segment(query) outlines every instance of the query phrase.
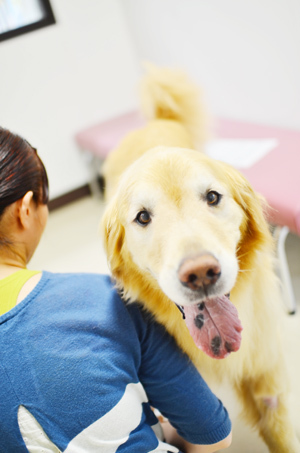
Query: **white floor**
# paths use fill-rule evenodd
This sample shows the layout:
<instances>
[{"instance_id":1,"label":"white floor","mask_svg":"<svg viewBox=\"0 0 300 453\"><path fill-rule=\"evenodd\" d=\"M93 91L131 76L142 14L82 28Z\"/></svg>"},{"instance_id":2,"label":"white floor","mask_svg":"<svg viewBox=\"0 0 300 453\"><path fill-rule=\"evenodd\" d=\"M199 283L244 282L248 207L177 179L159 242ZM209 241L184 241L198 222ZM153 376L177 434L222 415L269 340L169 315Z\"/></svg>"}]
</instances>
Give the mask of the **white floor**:
<instances>
[{"instance_id":1,"label":"white floor","mask_svg":"<svg viewBox=\"0 0 300 453\"><path fill-rule=\"evenodd\" d=\"M78 201L52 212L49 217L48 224L38 249L29 266L32 269L42 269L57 272L86 272L107 273L108 271L99 230L99 224L103 210L103 203L99 198L87 197ZM287 239L287 254L293 280L299 312L292 316L286 315L282 322L282 326L285 331L286 347L286 355L291 378L291 407L294 420L300 437L300 421L299 417L300 409L300 356L299 352L300 344L300 238L294 235L289 235ZM230 396L227 405L234 425L233 434L233 445L225 452L232 453L267 453L267 449L254 432L244 424L238 417L238 407L233 397Z\"/></svg>"}]
</instances>

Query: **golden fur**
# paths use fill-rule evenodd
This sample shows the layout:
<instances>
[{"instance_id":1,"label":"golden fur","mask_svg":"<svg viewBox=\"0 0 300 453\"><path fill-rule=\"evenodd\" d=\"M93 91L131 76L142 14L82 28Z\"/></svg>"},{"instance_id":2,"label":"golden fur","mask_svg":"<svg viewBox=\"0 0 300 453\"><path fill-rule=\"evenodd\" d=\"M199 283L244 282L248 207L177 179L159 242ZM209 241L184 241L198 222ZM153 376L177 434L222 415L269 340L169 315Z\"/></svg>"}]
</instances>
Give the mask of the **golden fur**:
<instances>
[{"instance_id":1,"label":"golden fur","mask_svg":"<svg viewBox=\"0 0 300 453\"><path fill-rule=\"evenodd\" d=\"M102 221L105 246L111 271L120 290L129 301L139 301L170 333L199 369L208 383L228 379L242 402L245 416L251 425L256 427L272 453L298 453L300 449L290 421L287 406L287 380L280 337L281 300L278 282L274 272L274 243L263 213L262 201L242 175L226 164L212 160L199 151L194 151L195 141L191 118L202 118L202 114L197 113L195 88L180 74L152 68L147 84L146 112L151 112L152 117L146 127L129 135L107 159L104 170L110 200ZM220 259L224 273L224 292L230 290L231 300L237 308L243 327L241 349L222 360L211 359L195 346L180 312L173 301L185 297L176 281L178 265L183 258L202 251L209 252ZM209 206L204 197L208 190L216 190L224 196L218 206ZM136 220L137 213L145 210L151 214L151 223L142 227ZM185 299L182 305L191 303Z\"/></svg>"}]
</instances>

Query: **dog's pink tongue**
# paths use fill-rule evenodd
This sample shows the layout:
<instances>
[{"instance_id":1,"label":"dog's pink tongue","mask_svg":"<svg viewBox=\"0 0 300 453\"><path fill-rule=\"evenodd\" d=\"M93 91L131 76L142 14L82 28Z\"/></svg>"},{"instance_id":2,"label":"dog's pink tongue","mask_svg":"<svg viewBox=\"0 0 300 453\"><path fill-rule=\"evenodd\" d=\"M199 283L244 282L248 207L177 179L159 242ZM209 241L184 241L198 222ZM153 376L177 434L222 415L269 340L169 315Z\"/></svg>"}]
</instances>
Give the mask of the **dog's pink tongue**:
<instances>
[{"instance_id":1,"label":"dog's pink tongue","mask_svg":"<svg viewBox=\"0 0 300 453\"><path fill-rule=\"evenodd\" d=\"M230 352L236 351L240 348L242 326L238 316L237 308L232 304L227 296L223 296L212 299L209 299L198 305L184 307L185 318L186 324L194 340L196 345L208 355L213 358L223 359L230 354Z\"/></svg>"}]
</instances>

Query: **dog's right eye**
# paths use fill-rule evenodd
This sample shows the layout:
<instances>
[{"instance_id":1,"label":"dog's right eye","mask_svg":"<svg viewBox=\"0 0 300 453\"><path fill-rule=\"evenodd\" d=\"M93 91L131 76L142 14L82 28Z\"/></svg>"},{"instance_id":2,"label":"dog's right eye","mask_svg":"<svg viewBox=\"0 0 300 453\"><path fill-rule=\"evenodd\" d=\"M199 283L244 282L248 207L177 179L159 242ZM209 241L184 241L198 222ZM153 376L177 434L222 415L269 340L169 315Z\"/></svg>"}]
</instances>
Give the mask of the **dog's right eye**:
<instances>
[{"instance_id":1,"label":"dog's right eye","mask_svg":"<svg viewBox=\"0 0 300 453\"><path fill-rule=\"evenodd\" d=\"M151 222L151 217L149 212L145 210L141 211L137 214L135 221L142 226L145 226Z\"/></svg>"},{"instance_id":2,"label":"dog's right eye","mask_svg":"<svg viewBox=\"0 0 300 453\"><path fill-rule=\"evenodd\" d=\"M209 206L214 206L218 205L222 197L222 195L215 191L210 190L206 195L206 200Z\"/></svg>"}]
</instances>

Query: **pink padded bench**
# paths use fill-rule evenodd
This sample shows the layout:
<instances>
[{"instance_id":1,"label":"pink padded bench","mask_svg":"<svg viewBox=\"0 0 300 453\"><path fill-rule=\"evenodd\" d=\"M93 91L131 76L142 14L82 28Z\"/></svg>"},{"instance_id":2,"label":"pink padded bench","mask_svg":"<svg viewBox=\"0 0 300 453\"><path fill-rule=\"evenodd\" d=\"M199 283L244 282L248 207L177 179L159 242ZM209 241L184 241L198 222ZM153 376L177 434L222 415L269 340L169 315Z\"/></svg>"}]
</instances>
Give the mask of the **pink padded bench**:
<instances>
[{"instance_id":1,"label":"pink padded bench","mask_svg":"<svg viewBox=\"0 0 300 453\"><path fill-rule=\"evenodd\" d=\"M224 138L254 138L258 139L271 138L276 138L278 141L278 146L258 162L249 168L241 170L252 184L256 191L262 193L267 200L269 204L274 210L271 219L274 224L288 227L293 232L300 235L300 131L287 130L273 127L249 124L248 123L226 120L217 121L216 131L218 136Z\"/></svg>"},{"instance_id":2,"label":"pink padded bench","mask_svg":"<svg viewBox=\"0 0 300 453\"><path fill-rule=\"evenodd\" d=\"M263 139L276 138L279 145L251 167L246 169L239 169L244 173L255 189L263 195L273 210L270 216L270 221L276 226L275 231L278 238L278 254L284 293L289 312L293 314L296 310L296 303L285 252L285 239L290 230L300 236L300 131L287 130L273 127L252 124L236 121L221 119L216 123L216 135L220 138L251 139ZM92 168L94 175L99 174L99 166L108 154L128 132L142 126L145 122L137 111L133 111L79 132L76 136L76 141L81 149L88 152L92 157Z\"/></svg>"},{"instance_id":3,"label":"pink padded bench","mask_svg":"<svg viewBox=\"0 0 300 453\"><path fill-rule=\"evenodd\" d=\"M145 121L139 113L138 111L132 111L97 124L82 131L76 134L75 139L82 150L85 150L91 153L99 159L103 161L111 150L124 138L127 133L144 125Z\"/></svg>"}]
</instances>

